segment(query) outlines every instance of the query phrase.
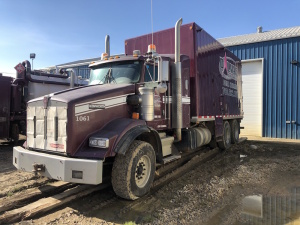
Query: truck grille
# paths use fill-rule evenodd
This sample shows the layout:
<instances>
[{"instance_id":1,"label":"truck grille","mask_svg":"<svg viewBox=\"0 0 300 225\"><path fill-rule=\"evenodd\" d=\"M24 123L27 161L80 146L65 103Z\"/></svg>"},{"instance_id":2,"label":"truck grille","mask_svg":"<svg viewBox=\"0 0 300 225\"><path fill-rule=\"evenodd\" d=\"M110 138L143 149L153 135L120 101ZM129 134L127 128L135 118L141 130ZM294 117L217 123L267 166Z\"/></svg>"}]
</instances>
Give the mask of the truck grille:
<instances>
[{"instance_id":1,"label":"truck grille","mask_svg":"<svg viewBox=\"0 0 300 225\"><path fill-rule=\"evenodd\" d=\"M43 101L36 101L28 103L27 114L27 147L31 148L61 152L66 152L66 147L67 136L66 132L67 118L67 104L61 102L49 100L47 108L45 110Z\"/></svg>"}]
</instances>

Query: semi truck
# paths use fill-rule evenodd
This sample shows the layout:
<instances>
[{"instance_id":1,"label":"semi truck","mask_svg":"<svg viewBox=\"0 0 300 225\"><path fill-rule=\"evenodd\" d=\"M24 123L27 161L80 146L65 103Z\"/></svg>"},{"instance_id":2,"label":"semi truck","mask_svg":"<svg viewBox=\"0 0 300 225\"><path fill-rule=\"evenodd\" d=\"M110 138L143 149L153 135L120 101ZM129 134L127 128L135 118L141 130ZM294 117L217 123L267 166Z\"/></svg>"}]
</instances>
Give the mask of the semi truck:
<instances>
[{"instance_id":1,"label":"semi truck","mask_svg":"<svg viewBox=\"0 0 300 225\"><path fill-rule=\"evenodd\" d=\"M149 192L157 168L180 158L184 152L198 151L204 145L226 149L239 141L240 123L243 117L242 98L241 61L217 41L196 23L182 24L181 18L173 28L134 38L125 40L125 55L120 57L110 57L107 53L102 55L102 60L90 64L90 85L62 91L29 101L27 112L27 140L26 147L14 147L13 156L13 164L18 169L37 173L43 176L63 181L96 185L102 183L109 173L113 189L118 196L127 199L134 200Z\"/></svg>"},{"instance_id":2,"label":"semi truck","mask_svg":"<svg viewBox=\"0 0 300 225\"><path fill-rule=\"evenodd\" d=\"M75 86L88 84L88 82L75 77L74 71L70 71L71 77L67 76L66 71L63 71L59 74L54 74L44 73L43 71L35 70L31 71L31 66L29 61L24 61L23 63L19 63L16 67L16 78L0 76L0 139L7 139L16 143L19 139L19 134L25 135L26 131L26 117L27 101L35 98L71 87L75 84Z\"/></svg>"}]
</instances>

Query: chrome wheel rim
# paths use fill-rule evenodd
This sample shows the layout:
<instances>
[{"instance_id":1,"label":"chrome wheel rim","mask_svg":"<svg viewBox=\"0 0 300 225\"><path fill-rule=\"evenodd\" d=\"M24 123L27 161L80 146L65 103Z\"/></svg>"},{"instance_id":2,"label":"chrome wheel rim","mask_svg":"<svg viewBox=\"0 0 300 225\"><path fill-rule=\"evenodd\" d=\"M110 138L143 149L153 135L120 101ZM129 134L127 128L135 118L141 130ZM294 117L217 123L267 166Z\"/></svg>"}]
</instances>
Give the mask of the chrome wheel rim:
<instances>
[{"instance_id":1,"label":"chrome wheel rim","mask_svg":"<svg viewBox=\"0 0 300 225\"><path fill-rule=\"evenodd\" d=\"M150 158L146 155L143 155L139 160L136 167L135 174L135 180L136 184L139 188L143 188L146 185L149 180L151 171L151 162Z\"/></svg>"}]
</instances>

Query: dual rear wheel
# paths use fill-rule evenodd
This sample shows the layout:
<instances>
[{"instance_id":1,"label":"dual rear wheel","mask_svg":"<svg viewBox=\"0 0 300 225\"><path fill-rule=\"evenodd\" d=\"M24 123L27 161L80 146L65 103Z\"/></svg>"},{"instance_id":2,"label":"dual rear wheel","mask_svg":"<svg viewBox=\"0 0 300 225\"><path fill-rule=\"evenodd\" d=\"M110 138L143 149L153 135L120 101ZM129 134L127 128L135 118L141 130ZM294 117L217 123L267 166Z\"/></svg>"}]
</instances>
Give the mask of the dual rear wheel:
<instances>
[{"instance_id":1,"label":"dual rear wheel","mask_svg":"<svg viewBox=\"0 0 300 225\"><path fill-rule=\"evenodd\" d=\"M223 124L223 135L222 140L221 140L217 142L219 147L220 148L224 150L229 148L231 145L232 144L238 143L239 139L239 125L236 119L231 121L224 121Z\"/></svg>"}]
</instances>

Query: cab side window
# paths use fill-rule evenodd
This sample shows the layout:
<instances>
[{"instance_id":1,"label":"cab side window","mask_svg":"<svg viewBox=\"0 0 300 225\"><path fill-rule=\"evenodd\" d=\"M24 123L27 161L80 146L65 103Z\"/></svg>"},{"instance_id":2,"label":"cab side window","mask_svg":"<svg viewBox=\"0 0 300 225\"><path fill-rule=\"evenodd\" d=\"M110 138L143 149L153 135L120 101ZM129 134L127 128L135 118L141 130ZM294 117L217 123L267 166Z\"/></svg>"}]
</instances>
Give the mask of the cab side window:
<instances>
[{"instance_id":1,"label":"cab side window","mask_svg":"<svg viewBox=\"0 0 300 225\"><path fill-rule=\"evenodd\" d=\"M155 66L155 76L153 70L153 65L147 64L145 65L146 69L145 67L145 73L144 82L148 82L157 81L158 79L158 68L159 67Z\"/></svg>"}]
</instances>

